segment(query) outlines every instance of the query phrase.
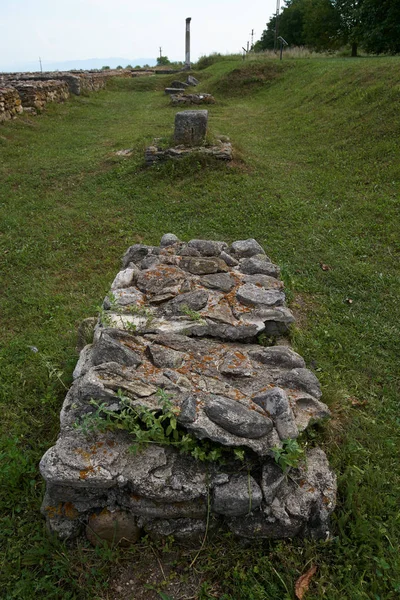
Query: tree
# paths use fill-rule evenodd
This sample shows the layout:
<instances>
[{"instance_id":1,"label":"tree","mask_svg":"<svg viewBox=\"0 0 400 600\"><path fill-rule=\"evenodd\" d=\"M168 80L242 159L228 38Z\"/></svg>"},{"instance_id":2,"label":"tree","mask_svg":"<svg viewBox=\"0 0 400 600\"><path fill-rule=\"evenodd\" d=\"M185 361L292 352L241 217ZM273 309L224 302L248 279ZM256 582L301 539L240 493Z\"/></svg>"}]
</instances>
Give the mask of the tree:
<instances>
[{"instance_id":1,"label":"tree","mask_svg":"<svg viewBox=\"0 0 400 600\"><path fill-rule=\"evenodd\" d=\"M331 49L337 46L338 31L340 24L340 19L331 0L286 0L286 5L279 16L278 23L279 34L292 46L307 46L319 51ZM269 21L260 41L256 43L256 50L274 47L276 20L276 15Z\"/></svg>"},{"instance_id":2,"label":"tree","mask_svg":"<svg viewBox=\"0 0 400 600\"><path fill-rule=\"evenodd\" d=\"M351 44L351 56L356 57L358 53L358 46L362 38L362 30L360 18L360 6L363 0L333 0L333 5L338 15L339 15L340 23L338 34L338 40L343 44Z\"/></svg>"},{"instance_id":3,"label":"tree","mask_svg":"<svg viewBox=\"0 0 400 600\"><path fill-rule=\"evenodd\" d=\"M305 45L317 51L331 50L337 48L339 43L338 34L341 23L340 16L330 0L305 0L303 11L303 29L302 31Z\"/></svg>"},{"instance_id":4,"label":"tree","mask_svg":"<svg viewBox=\"0 0 400 600\"><path fill-rule=\"evenodd\" d=\"M399 0L363 0L360 4L359 11L360 25L362 36L362 45L367 52L379 54L385 53L394 54L400 53L400 5Z\"/></svg>"},{"instance_id":5,"label":"tree","mask_svg":"<svg viewBox=\"0 0 400 600\"><path fill-rule=\"evenodd\" d=\"M160 66L165 66L170 65L170 62L167 56L161 56L157 58L157 65Z\"/></svg>"}]
</instances>

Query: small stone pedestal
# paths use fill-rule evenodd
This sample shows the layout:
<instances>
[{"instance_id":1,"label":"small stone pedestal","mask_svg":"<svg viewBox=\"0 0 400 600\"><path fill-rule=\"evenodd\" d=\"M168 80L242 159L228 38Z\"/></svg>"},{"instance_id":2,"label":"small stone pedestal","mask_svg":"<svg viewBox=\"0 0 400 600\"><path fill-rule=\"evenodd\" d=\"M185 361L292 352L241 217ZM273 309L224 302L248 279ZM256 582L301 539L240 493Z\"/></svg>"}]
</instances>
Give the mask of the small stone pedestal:
<instances>
[{"instance_id":1,"label":"small stone pedestal","mask_svg":"<svg viewBox=\"0 0 400 600\"><path fill-rule=\"evenodd\" d=\"M216 140L214 144L206 145L206 138L208 118L208 110L189 110L176 113L174 137L175 146L171 148L160 148L155 140L152 146L146 148L145 155L146 164L149 165L166 160L173 159L178 159L193 154L210 156L219 160L232 161L232 147L228 139L222 142L222 137Z\"/></svg>"},{"instance_id":2,"label":"small stone pedestal","mask_svg":"<svg viewBox=\"0 0 400 600\"><path fill-rule=\"evenodd\" d=\"M188 111L178 112L175 117L175 127L174 140L177 145L182 145L191 147L195 146L199 146L205 143L208 120L208 110L190 110Z\"/></svg>"}]
</instances>

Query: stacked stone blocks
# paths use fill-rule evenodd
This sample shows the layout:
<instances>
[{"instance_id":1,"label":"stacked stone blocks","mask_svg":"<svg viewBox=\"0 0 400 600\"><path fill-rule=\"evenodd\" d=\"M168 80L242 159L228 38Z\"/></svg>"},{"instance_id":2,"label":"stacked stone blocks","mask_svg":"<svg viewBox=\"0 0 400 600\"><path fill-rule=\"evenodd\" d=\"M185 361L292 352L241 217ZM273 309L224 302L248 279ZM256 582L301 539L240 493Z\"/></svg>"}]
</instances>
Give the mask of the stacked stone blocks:
<instances>
[{"instance_id":1,"label":"stacked stone blocks","mask_svg":"<svg viewBox=\"0 0 400 600\"><path fill-rule=\"evenodd\" d=\"M243 538L308 536L325 537L329 534L329 516L335 505L336 481L323 450L311 447L295 467L284 473L273 458L312 423L329 417L329 410L321 400L319 381L285 339L294 317L287 307L278 268L255 240L240 240L229 246L224 242L205 240L180 241L172 234L164 235L159 246L132 245L124 255L122 269L115 278L95 330L93 343L83 347L74 374L75 381L68 393L61 412L61 432L56 445L48 450L41 462L41 471L48 485L42 509L51 530L66 538L84 531L94 544L100 538L133 542L144 532L154 538L172 535L179 540L193 540L205 534L206 527L224 527ZM96 409L93 400L116 419L125 406L160 414L160 389L171 401L180 429L201 445L205 442L224 450L225 462L203 462L171 445L147 444L137 455L130 451L136 440L125 430L101 428L85 431L84 425ZM258 344L260 337L278 342L271 347Z\"/></svg>"}]
</instances>

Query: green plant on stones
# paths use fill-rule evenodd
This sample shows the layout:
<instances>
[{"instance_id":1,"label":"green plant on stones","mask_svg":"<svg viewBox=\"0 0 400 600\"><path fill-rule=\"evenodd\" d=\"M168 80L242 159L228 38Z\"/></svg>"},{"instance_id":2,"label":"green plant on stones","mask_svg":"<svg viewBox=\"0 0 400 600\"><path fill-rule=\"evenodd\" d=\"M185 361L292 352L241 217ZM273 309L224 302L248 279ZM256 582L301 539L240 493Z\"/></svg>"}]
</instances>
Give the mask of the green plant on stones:
<instances>
[{"instance_id":1,"label":"green plant on stones","mask_svg":"<svg viewBox=\"0 0 400 600\"><path fill-rule=\"evenodd\" d=\"M185 304L186 305L182 305L180 309L181 313L189 317L191 320L201 322L199 321L204 321L203 320L201 316L198 312L191 309Z\"/></svg>"},{"instance_id":2,"label":"green plant on stones","mask_svg":"<svg viewBox=\"0 0 400 600\"><path fill-rule=\"evenodd\" d=\"M120 316L120 322L122 329L133 334L137 332L137 325L128 321L122 320L122 315L128 313L134 316L145 317L146 319L145 327L149 327L154 317L152 313L149 309L135 305L130 305L123 307L119 304L114 294L111 291L107 296L108 302L110 306L108 310L102 306L98 307L99 318L104 327L111 326L113 322L109 312L112 311L115 315Z\"/></svg>"},{"instance_id":3,"label":"green plant on stones","mask_svg":"<svg viewBox=\"0 0 400 600\"><path fill-rule=\"evenodd\" d=\"M304 456L304 449L298 444L297 440L292 439L288 439L282 441L282 448L276 447L272 448L275 460L285 474L292 468L297 468L300 462Z\"/></svg>"},{"instance_id":4,"label":"green plant on stones","mask_svg":"<svg viewBox=\"0 0 400 600\"><path fill-rule=\"evenodd\" d=\"M85 435L89 435L95 431L114 431L120 429L127 431L136 439L131 448L135 454L144 449L147 444L155 444L165 446L174 446L183 454L187 454L203 462L217 462L224 465L229 456L235 460L244 461L246 452L240 448L231 449L206 440L199 440L181 428L176 420L180 410L171 402L171 395L161 388L157 392L160 409L155 411L143 406L132 406L131 401L120 389L117 393L121 407L118 412L108 409L106 403L99 403L92 399L90 403L96 409L94 413L83 416L79 423L75 423L75 427L80 429Z\"/></svg>"}]
</instances>

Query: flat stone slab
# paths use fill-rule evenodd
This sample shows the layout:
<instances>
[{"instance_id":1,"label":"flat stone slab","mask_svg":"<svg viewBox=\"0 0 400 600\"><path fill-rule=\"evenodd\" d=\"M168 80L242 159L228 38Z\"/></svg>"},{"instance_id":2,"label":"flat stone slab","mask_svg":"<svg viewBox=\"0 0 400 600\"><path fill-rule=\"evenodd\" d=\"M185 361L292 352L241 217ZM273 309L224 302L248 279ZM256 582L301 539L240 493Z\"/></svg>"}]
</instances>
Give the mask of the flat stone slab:
<instances>
[{"instance_id":1,"label":"flat stone slab","mask_svg":"<svg viewBox=\"0 0 400 600\"><path fill-rule=\"evenodd\" d=\"M173 106L186 105L204 105L215 104L215 98L210 94L205 93L201 94L192 94L184 93L180 92L180 93L171 94L171 103Z\"/></svg>"},{"instance_id":2,"label":"flat stone slab","mask_svg":"<svg viewBox=\"0 0 400 600\"><path fill-rule=\"evenodd\" d=\"M307 368L303 359L286 344L264 347L257 343L257 334L273 330L287 331L293 318L285 303L282 282L269 275L243 273L242 264L256 256L262 266L270 260L256 240L242 240L229 246L226 242L194 239L185 244L172 234L165 234L159 246L132 245L124 255L121 270L115 278L94 331L93 342L82 349L74 374L75 380L64 401L60 417L61 429L57 443L43 456L40 467L47 486L42 509L50 529L65 539L85 531L92 544L98 539L111 540L113 527L120 543L134 543L144 532L155 539L168 534L182 540L197 540L205 531L208 505L211 509L213 526L226 525L239 537L291 537L298 534L325 538L329 529L329 516L335 505L336 481L323 451L314 447L286 477L272 456L311 424L329 416L329 410L321 400L321 390L316 376ZM149 443L133 454L134 436L112 425L127 407L136 414L161 414L160 389L168 401L180 433L192 441L191 452L182 453L179 446ZM215 459L203 463L200 457L211 450Z\"/></svg>"}]
</instances>

